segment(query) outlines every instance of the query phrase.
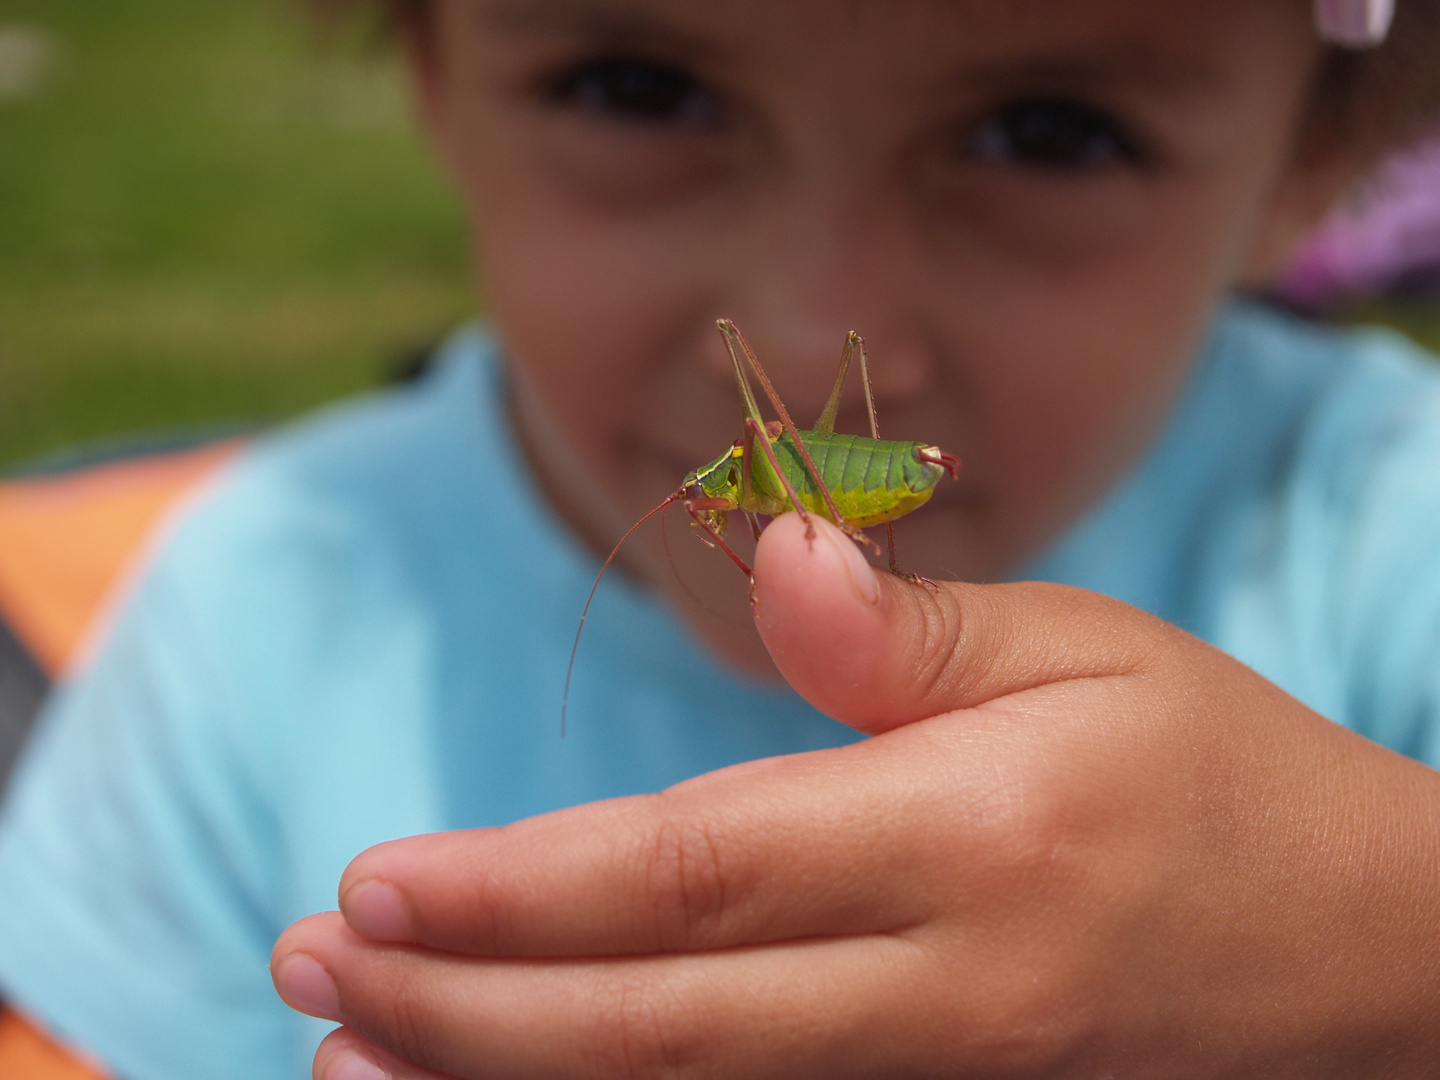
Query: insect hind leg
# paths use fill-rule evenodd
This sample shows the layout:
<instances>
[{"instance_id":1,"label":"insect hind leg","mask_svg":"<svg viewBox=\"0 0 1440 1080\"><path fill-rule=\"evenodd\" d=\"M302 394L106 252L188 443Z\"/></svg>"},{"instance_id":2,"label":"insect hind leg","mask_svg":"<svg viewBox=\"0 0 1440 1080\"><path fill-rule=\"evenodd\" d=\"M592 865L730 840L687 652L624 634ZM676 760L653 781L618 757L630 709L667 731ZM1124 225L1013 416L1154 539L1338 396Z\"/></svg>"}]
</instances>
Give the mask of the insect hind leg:
<instances>
[{"instance_id":1,"label":"insect hind leg","mask_svg":"<svg viewBox=\"0 0 1440 1080\"><path fill-rule=\"evenodd\" d=\"M811 514L807 509L778 461L771 443L763 429L753 421L747 420L747 426L785 490L794 508L806 525L806 540L813 540L815 535ZM881 554L878 545L860 529L846 522L835 507L816 470L810 462L811 474L825 496L834 516L834 524L848 537L861 546L870 548L877 555ZM801 445L796 438L797 447Z\"/></svg>"}]
</instances>

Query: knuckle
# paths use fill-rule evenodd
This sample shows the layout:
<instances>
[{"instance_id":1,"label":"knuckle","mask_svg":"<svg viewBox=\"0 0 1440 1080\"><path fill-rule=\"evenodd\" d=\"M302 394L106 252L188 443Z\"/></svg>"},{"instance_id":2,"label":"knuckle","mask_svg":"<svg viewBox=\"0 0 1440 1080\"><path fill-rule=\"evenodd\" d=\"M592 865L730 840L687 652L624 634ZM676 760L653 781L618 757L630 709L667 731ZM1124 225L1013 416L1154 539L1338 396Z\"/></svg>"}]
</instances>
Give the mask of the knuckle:
<instances>
[{"instance_id":1,"label":"knuckle","mask_svg":"<svg viewBox=\"0 0 1440 1080\"><path fill-rule=\"evenodd\" d=\"M684 951L709 944L727 907L731 878L718 828L707 820L662 820L655 830L649 850L644 854L644 873L640 876L653 921L656 946L663 951Z\"/></svg>"},{"instance_id":2,"label":"knuckle","mask_svg":"<svg viewBox=\"0 0 1440 1080\"><path fill-rule=\"evenodd\" d=\"M919 1007L920 1022L911 1051L929 1067L921 1071L928 1075L949 1075L944 1069L955 1060L957 1039L977 1076L1070 1076L1078 1052L1097 1036L1108 1002L1095 996L1097 958L1090 942L1079 944L1039 932L1027 941L1003 933L990 942L967 942L963 963L977 972L974 978L958 981L953 978L954 954L942 947L931 954L930 997Z\"/></svg>"},{"instance_id":3,"label":"knuckle","mask_svg":"<svg viewBox=\"0 0 1440 1080\"><path fill-rule=\"evenodd\" d=\"M693 1056L689 1051L689 1041L679 1037L675 1011L662 997L658 985L648 982L628 982L614 990L608 1002L596 1012L598 1029L591 1045L599 1049L594 1060L596 1078L628 1080L660 1080L684 1075Z\"/></svg>"},{"instance_id":4,"label":"knuckle","mask_svg":"<svg viewBox=\"0 0 1440 1080\"><path fill-rule=\"evenodd\" d=\"M1002 885L1007 892L1054 897L1084 869L1099 838L1091 809L1068 798L1059 784L1037 783L1031 775L998 770L988 786L973 788L967 809L966 854L977 869L982 868L997 886Z\"/></svg>"},{"instance_id":5,"label":"knuckle","mask_svg":"<svg viewBox=\"0 0 1440 1080\"><path fill-rule=\"evenodd\" d=\"M1106 968L1104 949L1113 912L1101 915L1105 905L1127 905L1132 876L1128 867L1117 865L1103 838L1091 827L1087 810L1077 810L1060 796L1030 789L991 792L970 836L970 877L988 903L1002 897L1021 916L1022 933L998 935L994 947L1004 950L984 958L985 991L957 1004L968 1012L973 1032L988 1034L981 1040L1011 1056L1005 1068L1019 1065L1040 1071L1083 1039L1100 1003L1094 1000L1095 973Z\"/></svg>"},{"instance_id":6,"label":"knuckle","mask_svg":"<svg viewBox=\"0 0 1440 1080\"><path fill-rule=\"evenodd\" d=\"M1041 886L1057 868L1056 863L1062 842L1044 822L1038 821L1030 811L1016 805L1014 800L1006 799L1003 806L990 808L971 837L980 855L979 864L988 869L991 877L1006 883L1007 890L1022 889L1028 894Z\"/></svg>"},{"instance_id":7,"label":"knuckle","mask_svg":"<svg viewBox=\"0 0 1440 1080\"><path fill-rule=\"evenodd\" d=\"M1090 1026L1092 1009L1064 972L1042 963L1029 964L1022 961L991 982L987 994L968 1003L966 1023L981 1058L995 1074L1049 1075L1085 1041Z\"/></svg>"},{"instance_id":8,"label":"knuckle","mask_svg":"<svg viewBox=\"0 0 1440 1080\"><path fill-rule=\"evenodd\" d=\"M356 1025L363 1036L402 1058L423 1065L427 1064L433 1047L441 1044L441 1033L423 999L409 981L404 978L393 980L391 993L386 996L387 1006L377 1025Z\"/></svg>"},{"instance_id":9,"label":"knuckle","mask_svg":"<svg viewBox=\"0 0 1440 1080\"><path fill-rule=\"evenodd\" d=\"M473 870L465 910L464 931L468 948L482 955L504 955L515 943L510 940L506 928L514 924L513 915L516 906L506 880L487 866Z\"/></svg>"}]
</instances>

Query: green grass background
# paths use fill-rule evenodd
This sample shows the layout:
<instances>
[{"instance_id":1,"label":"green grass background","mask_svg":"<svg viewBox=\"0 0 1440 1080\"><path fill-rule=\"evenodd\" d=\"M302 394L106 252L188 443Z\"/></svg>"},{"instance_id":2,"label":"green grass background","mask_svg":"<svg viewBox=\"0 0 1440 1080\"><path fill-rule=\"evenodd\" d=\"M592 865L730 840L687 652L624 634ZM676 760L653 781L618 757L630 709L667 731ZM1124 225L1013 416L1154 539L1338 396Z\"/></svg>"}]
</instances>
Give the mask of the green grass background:
<instances>
[{"instance_id":1,"label":"green grass background","mask_svg":"<svg viewBox=\"0 0 1440 1080\"><path fill-rule=\"evenodd\" d=\"M0 468L118 433L273 420L381 381L402 353L437 336L475 311L460 214L421 147L395 58L351 40L320 44L292 0L0 0L0 26L42 31L55 45L51 68L28 95L0 99ZM1368 304L1355 314L1390 321L1435 347L1440 345L1440 307Z\"/></svg>"},{"instance_id":2,"label":"green grass background","mask_svg":"<svg viewBox=\"0 0 1440 1080\"><path fill-rule=\"evenodd\" d=\"M379 382L403 352L436 337L475 311L460 214L421 146L398 67L385 50L344 41L321 42L295 6L276 0L0 0L0 26L41 30L53 44L51 65L28 95L0 99L0 467L61 447L122 432L271 420Z\"/></svg>"}]
</instances>

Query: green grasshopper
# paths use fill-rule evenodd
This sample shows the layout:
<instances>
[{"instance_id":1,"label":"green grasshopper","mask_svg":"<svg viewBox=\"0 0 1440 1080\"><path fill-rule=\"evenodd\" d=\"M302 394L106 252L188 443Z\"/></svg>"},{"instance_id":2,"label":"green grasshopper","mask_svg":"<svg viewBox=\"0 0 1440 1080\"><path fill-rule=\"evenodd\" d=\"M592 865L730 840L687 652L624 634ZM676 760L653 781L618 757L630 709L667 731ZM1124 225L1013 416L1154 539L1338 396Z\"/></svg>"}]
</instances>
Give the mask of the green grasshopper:
<instances>
[{"instance_id":1,"label":"green grasshopper","mask_svg":"<svg viewBox=\"0 0 1440 1080\"><path fill-rule=\"evenodd\" d=\"M705 541L722 549L753 584L752 570L724 540L731 511L744 513L757 540L761 531L755 515L772 517L794 509L805 523L807 538L814 540L813 513L829 519L859 544L880 550L860 529L885 523L891 571L911 581L928 584L924 579L901 571L896 560L892 522L927 503L942 475L958 476L961 460L930 444L880 440L863 339L853 330L846 337L834 386L813 429L799 431L750 346L730 319L717 322L733 363L742 406L743 435L712 462L689 472L676 490L634 524L619 540L601 567L583 609L567 669L561 717L563 738L570 682L581 633L600 581L625 542L641 525L676 502L682 503ZM858 355L871 429L870 437L835 433L834 423L850 364ZM748 364L780 418L766 423L761 414L744 367Z\"/></svg>"}]
</instances>

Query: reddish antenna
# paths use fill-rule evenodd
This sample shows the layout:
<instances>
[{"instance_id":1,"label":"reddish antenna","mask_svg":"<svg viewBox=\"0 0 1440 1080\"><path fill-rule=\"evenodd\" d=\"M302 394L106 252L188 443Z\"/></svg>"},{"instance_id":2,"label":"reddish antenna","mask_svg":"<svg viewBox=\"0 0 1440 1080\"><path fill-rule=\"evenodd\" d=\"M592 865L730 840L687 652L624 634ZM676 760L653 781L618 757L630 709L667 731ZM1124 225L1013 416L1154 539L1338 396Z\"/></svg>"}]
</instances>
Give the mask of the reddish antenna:
<instances>
[{"instance_id":1,"label":"reddish antenna","mask_svg":"<svg viewBox=\"0 0 1440 1080\"><path fill-rule=\"evenodd\" d=\"M565 738L569 690L580 639L591 604L601 581L611 563L622 546L638 528L656 514L662 511L670 505L684 497L685 489L681 487L642 517L621 537L603 563L585 603L576 633L568 663L562 699L561 718L561 738Z\"/></svg>"}]
</instances>

